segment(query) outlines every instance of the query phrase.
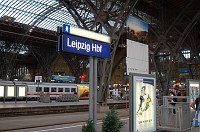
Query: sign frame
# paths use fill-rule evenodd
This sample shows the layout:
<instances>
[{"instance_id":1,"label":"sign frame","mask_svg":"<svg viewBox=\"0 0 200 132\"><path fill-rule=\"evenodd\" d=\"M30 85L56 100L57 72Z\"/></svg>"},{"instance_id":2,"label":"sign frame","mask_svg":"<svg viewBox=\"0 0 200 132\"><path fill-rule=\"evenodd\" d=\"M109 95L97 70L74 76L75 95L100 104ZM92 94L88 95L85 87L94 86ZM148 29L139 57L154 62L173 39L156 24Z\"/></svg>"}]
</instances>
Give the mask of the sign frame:
<instances>
[{"instance_id":1,"label":"sign frame","mask_svg":"<svg viewBox=\"0 0 200 132\"><path fill-rule=\"evenodd\" d=\"M186 96L189 96L190 103L192 103L198 96L199 98L200 90L200 80L191 79L187 79L186 82L187 85L185 86L187 86L186 91ZM195 90L192 94L191 91L192 87L194 91L195 88L196 86L196 92ZM191 88L191 83L193 85ZM198 95L197 93L198 91Z\"/></svg>"},{"instance_id":2,"label":"sign frame","mask_svg":"<svg viewBox=\"0 0 200 132\"><path fill-rule=\"evenodd\" d=\"M92 40L90 39L77 36L66 33L62 35L62 40L61 51L73 53L81 54L85 55L98 57L102 58L106 58L110 59L111 55L110 54L110 44L103 42Z\"/></svg>"},{"instance_id":3,"label":"sign frame","mask_svg":"<svg viewBox=\"0 0 200 132\"><path fill-rule=\"evenodd\" d=\"M5 86L0 85L0 97L4 97Z\"/></svg>"},{"instance_id":4,"label":"sign frame","mask_svg":"<svg viewBox=\"0 0 200 132\"><path fill-rule=\"evenodd\" d=\"M151 74L146 74L130 73L129 76L130 89L129 98L129 132L137 132L141 131L145 132L152 131L156 131L156 76ZM144 108L144 105L146 106L147 102L148 102L149 107L145 111L141 110L140 112L140 109ZM141 95L143 99L144 98L145 103L146 104L140 105L141 103ZM142 95L143 86L145 86L145 89L147 89L145 94ZM141 116L141 111L145 112L144 113L143 112ZM149 115L150 113L150 116L146 117L146 115ZM141 92L141 94L138 94L138 92ZM149 101L149 97L150 99L152 101ZM136 98L136 96L138 97L140 98Z\"/></svg>"},{"instance_id":5,"label":"sign frame","mask_svg":"<svg viewBox=\"0 0 200 132\"><path fill-rule=\"evenodd\" d=\"M77 36L90 39L103 42L107 43L111 43L111 37L104 34L96 33L98 32L91 31L84 29L75 27L65 24L63 26L62 32Z\"/></svg>"}]
</instances>

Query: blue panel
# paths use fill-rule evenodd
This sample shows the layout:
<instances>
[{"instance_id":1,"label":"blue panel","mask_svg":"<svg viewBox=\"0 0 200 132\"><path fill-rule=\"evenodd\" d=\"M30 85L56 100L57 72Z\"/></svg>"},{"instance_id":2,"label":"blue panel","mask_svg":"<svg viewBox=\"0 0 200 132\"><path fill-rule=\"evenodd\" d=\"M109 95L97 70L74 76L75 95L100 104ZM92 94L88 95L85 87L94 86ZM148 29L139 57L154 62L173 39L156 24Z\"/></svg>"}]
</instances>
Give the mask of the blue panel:
<instances>
[{"instance_id":1,"label":"blue panel","mask_svg":"<svg viewBox=\"0 0 200 132\"><path fill-rule=\"evenodd\" d=\"M185 69L181 69L180 72L181 73L189 73L189 70ZM194 69L192 69L192 72L195 73L197 71Z\"/></svg>"},{"instance_id":2,"label":"blue panel","mask_svg":"<svg viewBox=\"0 0 200 132\"><path fill-rule=\"evenodd\" d=\"M68 34L63 34L63 40L62 47L62 51L67 52L75 53L80 54L91 56L93 56L103 58L110 58L110 44L105 43L84 38Z\"/></svg>"},{"instance_id":3,"label":"blue panel","mask_svg":"<svg viewBox=\"0 0 200 132\"><path fill-rule=\"evenodd\" d=\"M66 32L70 34L70 25L68 25L64 24L63 27L63 32Z\"/></svg>"},{"instance_id":4,"label":"blue panel","mask_svg":"<svg viewBox=\"0 0 200 132\"><path fill-rule=\"evenodd\" d=\"M154 80L152 79L143 79L143 83L145 83L150 84L154 86Z\"/></svg>"},{"instance_id":5,"label":"blue panel","mask_svg":"<svg viewBox=\"0 0 200 132\"><path fill-rule=\"evenodd\" d=\"M186 73L190 72L186 69L182 69L181 71L180 69L180 73Z\"/></svg>"},{"instance_id":6,"label":"blue panel","mask_svg":"<svg viewBox=\"0 0 200 132\"><path fill-rule=\"evenodd\" d=\"M74 82L75 81L75 77L73 76L62 76L56 75L52 75L51 80L57 81L68 82Z\"/></svg>"}]
</instances>

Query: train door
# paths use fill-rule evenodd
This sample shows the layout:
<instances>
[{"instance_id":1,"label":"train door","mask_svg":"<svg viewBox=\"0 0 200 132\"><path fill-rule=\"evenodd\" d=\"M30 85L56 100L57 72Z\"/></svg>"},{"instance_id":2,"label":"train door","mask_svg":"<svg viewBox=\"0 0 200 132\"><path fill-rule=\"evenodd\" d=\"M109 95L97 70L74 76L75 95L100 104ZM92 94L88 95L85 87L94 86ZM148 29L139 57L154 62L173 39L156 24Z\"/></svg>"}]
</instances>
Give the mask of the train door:
<instances>
[{"instance_id":1,"label":"train door","mask_svg":"<svg viewBox=\"0 0 200 132\"><path fill-rule=\"evenodd\" d=\"M37 100L35 99L39 96L39 92L41 89L39 91L38 87L36 92L36 86L34 85L27 85L28 87L28 95L27 93L28 99L34 99Z\"/></svg>"}]
</instances>

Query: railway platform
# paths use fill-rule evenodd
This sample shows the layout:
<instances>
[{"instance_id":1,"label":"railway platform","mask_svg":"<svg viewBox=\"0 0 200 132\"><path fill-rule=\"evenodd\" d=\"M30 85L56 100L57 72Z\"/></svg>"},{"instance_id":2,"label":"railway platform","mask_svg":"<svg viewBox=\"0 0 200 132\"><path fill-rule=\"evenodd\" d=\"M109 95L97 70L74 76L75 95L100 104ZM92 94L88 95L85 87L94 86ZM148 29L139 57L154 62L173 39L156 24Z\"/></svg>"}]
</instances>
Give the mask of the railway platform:
<instances>
[{"instance_id":1,"label":"railway platform","mask_svg":"<svg viewBox=\"0 0 200 132\"><path fill-rule=\"evenodd\" d=\"M32 128L42 126L47 126L61 124L72 123L81 122L85 122L88 118L89 115L88 110L89 105L88 107L89 100L81 100L78 102L59 102L43 103L35 101L29 101L26 103L25 101L9 102L5 102L7 103L0 102L0 131L9 131L21 129L26 128ZM126 102L127 101L123 100L118 101L110 99L107 104L112 108L115 104L118 109L117 110L119 114L121 117L130 115L129 114L128 109L124 108ZM97 115L97 119L101 119L105 116L105 112L103 113L98 113Z\"/></svg>"},{"instance_id":2,"label":"railway platform","mask_svg":"<svg viewBox=\"0 0 200 132\"><path fill-rule=\"evenodd\" d=\"M29 116L11 117L4 117L0 118L0 131L9 131L23 129L28 128L41 127L54 125L58 125L72 123L82 122L86 122L89 116L89 112L78 112L74 113L69 113L55 114L39 115ZM125 109L117 109L117 111L120 117L126 117L129 115L129 111ZM105 117L105 113L98 113L97 116L98 121L104 117Z\"/></svg>"},{"instance_id":3,"label":"railway platform","mask_svg":"<svg viewBox=\"0 0 200 132\"><path fill-rule=\"evenodd\" d=\"M75 113L67 113L55 114L37 115L28 116L10 117L4 117L0 118L0 131L5 132L11 132L15 130L17 130L29 128L42 127L56 125L68 124L70 123L85 122L88 118L88 112L77 112ZM129 116L129 110L123 109L117 109L118 115L125 118ZM199 132L200 130L200 128L198 127L196 128L192 127L191 129L186 131L187 132ZM98 113L97 115L97 119L100 120L107 114L103 113ZM165 130L159 130L158 128L157 132L173 132L175 131Z\"/></svg>"},{"instance_id":4,"label":"railway platform","mask_svg":"<svg viewBox=\"0 0 200 132\"><path fill-rule=\"evenodd\" d=\"M88 119L89 115L88 110L88 100L81 100L78 102L58 102L44 103L33 101L26 102L20 101L16 102L5 102L7 103L0 102L0 116L1 114L0 123L0 131L10 131L29 128L40 127L55 125L67 124L71 123L84 122ZM126 102L125 100L121 100L119 101L110 99L109 101L108 99L108 105L112 107L112 106L116 105L118 107L117 111L119 116L122 117L128 117L129 115L129 111L126 107ZM97 113L97 119L100 120L104 117L105 117L106 113L102 112L103 113ZM186 131L189 132L200 132L200 128L199 127L195 128L193 127L189 130ZM167 130L159 130L159 129L156 131L161 132L171 132L173 131Z\"/></svg>"},{"instance_id":5,"label":"railway platform","mask_svg":"<svg viewBox=\"0 0 200 132\"><path fill-rule=\"evenodd\" d=\"M16 103L12 101L13 102L5 102L7 103L0 102L0 117L6 117L23 116L34 115L53 114L65 113L80 112L85 112L89 110L89 105L88 107L89 101L90 100L80 100L77 102L57 102L53 101L50 103L45 103L34 101L28 101L26 104L26 101L17 101ZM126 101L124 100L119 100L121 101L109 99L107 103L107 104L111 109L114 105L118 109L122 109L128 107L128 105L126 105Z\"/></svg>"}]
</instances>

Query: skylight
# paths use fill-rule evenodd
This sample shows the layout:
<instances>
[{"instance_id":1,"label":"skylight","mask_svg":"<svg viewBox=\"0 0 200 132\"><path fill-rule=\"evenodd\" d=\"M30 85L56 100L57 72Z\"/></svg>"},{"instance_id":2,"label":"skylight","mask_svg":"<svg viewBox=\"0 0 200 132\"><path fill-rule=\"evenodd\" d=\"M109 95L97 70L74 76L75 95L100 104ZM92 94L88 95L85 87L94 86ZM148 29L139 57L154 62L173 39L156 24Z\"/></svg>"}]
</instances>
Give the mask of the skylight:
<instances>
[{"instance_id":1,"label":"skylight","mask_svg":"<svg viewBox=\"0 0 200 132\"><path fill-rule=\"evenodd\" d=\"M77 25L73 18L66 8L64 7L59 6L59 4L57 1L53 0L2 0L0 3L0 18L5 20L6 19L16 22L33 26L50 30L55 31L57 30L57 26L61 26L65 23L69 24L73 26L77 26Z\"/></svg>"}]
</instances>

